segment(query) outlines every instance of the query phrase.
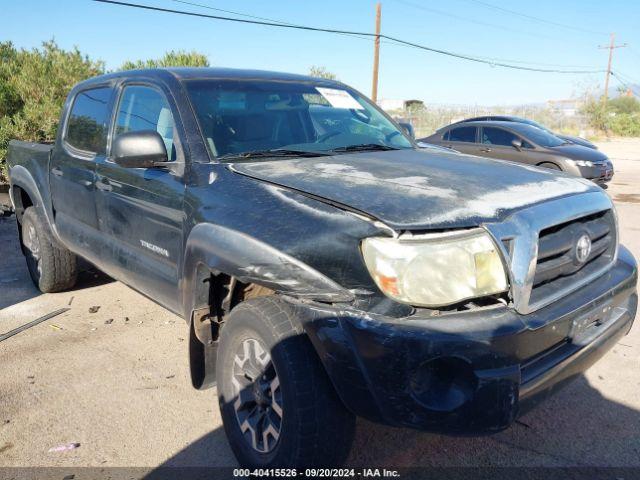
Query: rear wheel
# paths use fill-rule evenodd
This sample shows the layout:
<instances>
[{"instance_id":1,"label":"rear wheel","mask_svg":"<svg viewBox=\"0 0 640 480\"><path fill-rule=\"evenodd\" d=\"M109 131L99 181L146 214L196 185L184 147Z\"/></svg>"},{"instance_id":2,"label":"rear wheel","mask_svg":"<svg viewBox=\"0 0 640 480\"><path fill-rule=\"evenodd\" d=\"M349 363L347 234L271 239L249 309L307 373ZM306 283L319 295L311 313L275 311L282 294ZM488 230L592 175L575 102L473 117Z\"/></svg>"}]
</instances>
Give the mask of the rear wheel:
<instances>
[{"instance_id":1,"label":"rear wheel","mask_svg":"<svg viewBox=\"0 0 640 480\"><path fill-rule=\"evenodd\" d=\"M262 297L244 301L232 311L221 331L216 372L220 406L225 430L233 452L242 466L253 468L327 466L342 464L348 455L355 429L355 416L347 410L340 401L309 340L298 326L288 305L275 297Z\"/></svg>"},{"instance_id":2,"label":"rear wheel","mask_svg":"<svg viewBox=\"0 0 640 480\"><path fill-rule=\"evenodd\" d=\"M54 242L47 224L34 207L28 207L23 214L21 223L22 243L22 249L25 256L29 272L33 282L43 293L57 292L71 288L76 283L77 269L77 261L75 255L63 247Z\"/></svg>"}]
</instances>

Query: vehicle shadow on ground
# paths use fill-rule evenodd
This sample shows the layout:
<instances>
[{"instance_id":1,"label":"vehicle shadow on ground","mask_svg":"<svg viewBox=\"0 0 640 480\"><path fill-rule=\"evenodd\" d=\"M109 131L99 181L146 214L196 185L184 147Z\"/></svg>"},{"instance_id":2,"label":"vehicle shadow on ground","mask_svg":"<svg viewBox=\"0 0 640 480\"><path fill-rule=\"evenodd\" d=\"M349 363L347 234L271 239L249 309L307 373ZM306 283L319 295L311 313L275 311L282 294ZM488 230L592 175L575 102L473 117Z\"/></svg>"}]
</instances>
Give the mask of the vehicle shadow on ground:
<instances>
[{"instance_id":1,"label":"vehicle shadow on ground","mask_svg":"<svg viewBox=\"0 0 640 480\"><path fill-rule=\"evenodd\" d=\"M3 250L0 259L0 310L42 295L40 291L36 288L31 280L25 259L21 251L15 217L14 215L7 217L0 217L0 244ZM80 261L78 266L79 270L77 283L71 291L78 291L115 281L86 262Z\"/></svg>"},{"instance_id":2,"label":"vehicle shadow on ground","mask_svg":"<svg viewBox=\"0 0 640 480\"><path fill-rule=\"evenodd\" d=\"M640 412L606 398L581 375L558 393L521 418L509 429L490 436L470 437L454 437L374 424L365 420L358 420L355 441L347 462L350 467L603 467L627 467L640 465ZM193 442L149 473L146 479L165 478L167 473L186 473L185 468L236 467L236 463L221 426ZM474 478L474 469L468 469L469 478Z\"/></svg>"}]
</instances>

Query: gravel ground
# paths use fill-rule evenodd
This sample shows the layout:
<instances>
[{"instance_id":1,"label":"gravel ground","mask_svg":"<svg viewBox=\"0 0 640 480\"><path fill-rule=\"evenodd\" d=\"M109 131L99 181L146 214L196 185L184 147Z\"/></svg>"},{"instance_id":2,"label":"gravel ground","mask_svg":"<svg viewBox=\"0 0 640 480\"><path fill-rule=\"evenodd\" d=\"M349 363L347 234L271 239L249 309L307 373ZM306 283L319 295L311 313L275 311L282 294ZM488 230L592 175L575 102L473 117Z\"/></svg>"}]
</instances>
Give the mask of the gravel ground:
<instances>
[{"instance_id":1,"label":"gravel ground","mask_svg":"<svg viewBox=\"0 0 640 480\"><path fill-rule=\"evenodd\" d=\"M54 466L137 467L178 466L236 466L236 462L225 439L214 390L194 391L189 384L186 325L182 320L116 281L92 271L85 271L73 292L42 295L31 285L19 248L14 218L0 219L0 243L3 253L0 263L0 334L54 310L67 306L70 310L0 343L0 467ZM348 464L355 466L640 466L640 328L637 324L626 338L579 379L505 431L489 437L455 438L358 422L356 440ZM600 148L612 158L617 172L608 191L617 204L622 240L640 259L640 140L618 140L600 144ZM48 452L52 447L75 442L81 446L66 452Z\"/></svg>"}]
</instances>

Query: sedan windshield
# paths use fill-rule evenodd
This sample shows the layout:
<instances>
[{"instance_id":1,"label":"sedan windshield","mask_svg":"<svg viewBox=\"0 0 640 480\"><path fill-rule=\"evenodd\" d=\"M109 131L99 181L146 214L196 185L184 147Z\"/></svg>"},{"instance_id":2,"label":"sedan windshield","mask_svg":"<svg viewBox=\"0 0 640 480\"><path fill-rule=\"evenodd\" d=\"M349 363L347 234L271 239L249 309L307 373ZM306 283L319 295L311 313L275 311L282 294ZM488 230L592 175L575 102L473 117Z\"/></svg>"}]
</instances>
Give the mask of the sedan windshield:
<instances>
[{"instance_id":1,"label":"sedan windshield","mask_svg":"<svg viewBox=\"0 0 640 480\"><path fill-rule=\"evenodd\" d=\"M520 124L516 130L532 142L543 147L554 147L563 145L569 143L552 134L548 131L537 127L526 124Z\"/></svg>"},{"instance_id":2,"label":"sedan windshield","mask_svg":"<svg viewBox=\"0 0 640 480\"><path fill-rule=\"evenodd\" d=\"M212 155L220 160L246 158L295 156L299 153L324 155L336 153L413 148L412 144L398 128L375 106L354 91L340 86L265 80L194 80L185 83L203 135Z\"/></svg>"}]
</instances>

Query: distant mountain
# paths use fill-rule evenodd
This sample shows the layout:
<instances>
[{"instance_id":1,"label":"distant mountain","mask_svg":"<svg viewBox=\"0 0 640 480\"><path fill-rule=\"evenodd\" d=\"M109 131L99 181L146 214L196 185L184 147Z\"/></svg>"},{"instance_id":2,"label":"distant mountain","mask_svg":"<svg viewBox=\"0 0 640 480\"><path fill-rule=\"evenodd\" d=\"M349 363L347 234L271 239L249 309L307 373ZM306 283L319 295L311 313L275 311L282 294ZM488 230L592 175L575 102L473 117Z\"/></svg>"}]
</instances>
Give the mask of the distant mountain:
<instances>
[{"instance_id":1,"label":"distant mountain","mask_svg":"<svg viewBox=\"0 0 640 480\"><path fill-rule=\"evenodd\" d=\"M609 97L614 98L626 95L627 89L621 92L620 92L616 86L615 88L609 87ZM627 86L631 91L636 98L640 99L640 84L627 84Z\"/></svg>"}]
</instances>

